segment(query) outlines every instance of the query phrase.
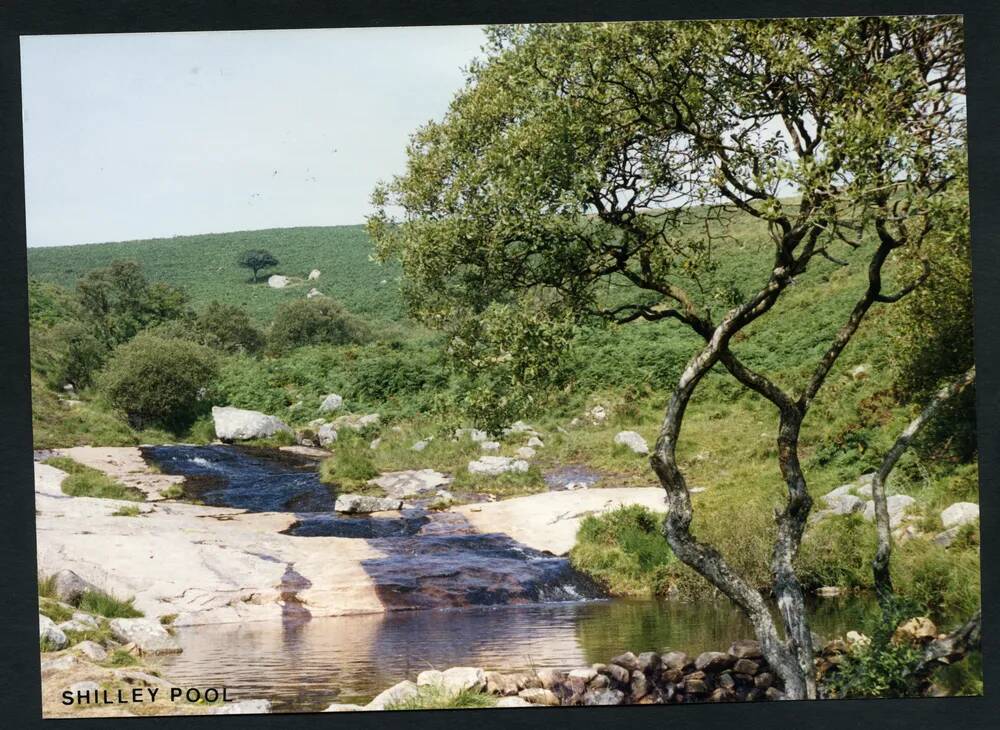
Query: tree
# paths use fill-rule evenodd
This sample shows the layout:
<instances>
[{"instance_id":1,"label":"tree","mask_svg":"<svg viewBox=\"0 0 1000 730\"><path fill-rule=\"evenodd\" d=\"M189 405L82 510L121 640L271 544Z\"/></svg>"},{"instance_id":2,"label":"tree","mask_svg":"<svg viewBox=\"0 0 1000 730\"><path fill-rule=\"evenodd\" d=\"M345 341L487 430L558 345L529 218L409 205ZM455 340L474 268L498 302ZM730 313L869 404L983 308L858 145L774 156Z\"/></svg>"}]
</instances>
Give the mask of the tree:
<instances>
[{"instance_id":1,"label":"tree","mask_svg":"<svg viewBox=\"0 0 1000 730\"><path fill-rule=\"evenodd\" d=\"M264 342L263 334L253 325L245 311L238 307L213 301L197 316L194 325L196 338L201 344L230 353L244 352L254 353L260 350Z\"/></svg>"},{"instance_id":2,"label":"tree","mask_svg":"<svg viewBox=\"0 0 1000 730\"><path fill-rule=\"evenodd\" d=\"M336 345L363 342L368 338L368 330L364 323L354 317L333 299L326 297L319 297L311 299L305 298L288 301L279 307L272 322L268 339L269 345L275 351L283 351L306 345L320 345L325 344Z\"/></svg>"},{"instance_id":3,"label":"tree","mask_svg":"<svg viewBox=\"0 0 1000 730\"><path fill-rule=\"evenodd\" d=\"M241 267L251 269L254 283L258 282L258 272L263 269L272 268L276 266L280 263L276 257L268 251L263 249L246 250L238 257L237 264Z\"/></svg>"},{"instance_id":4,"label":"tree","mask_svg":"<svg viewBox=\"0 0 1000 730\"><path fill-rule=\"evenodd\" d=\"M444 119L424 126L411 138L406 173L375 189L369 228L382 258L399 258L405 271L404 292L413 314L460 337L492 305L521 305L531 297L537 321L595 317L621 323L673 319L703 339L670 394L650 465L667 493L666 537L674 553L729 598L749 617L766 656L792 698L815 697L812 645L802 591L793 564L812 504L797 452L801 425L834 366L865 318L913 292L933 268L933 261L921 256L921 244L936 225L933 202L951 186L964 165L962 24L954 17L932 17L519 26L490 29L485 59L475 63ZM772 404L778 413L778 469L786 488L771 558L772 587L787 640L782 639L764 596L733 570L720 552L691 533L692 503L675 451L686 408L703 377L717 366ZM819 259L868 269L867 283L848 316L803 382L781 383L742 360L733 345L739 333L772 310L787 288ZM753 288L719 298L705 285L735 211L766 223L772 246L762 252L760 281L740 282ZM888 292L887 261L920 259L919 273Z\"/></svg>"},{"instance_id":5,"label":"tree","mask_svg":"<svg viewBox=\"0 0 1000 730\"><path fill-rule=\"evenodd\" d=\"M131 426L138 429L156 424L177 432L187 426L206 410L210 404L208 393L218 374L218 363L215 354L204 346L182 339L170 339L144 333L115 350L101 377L100 386L113 406L124 412Z\"/></svg>"}]
</instances>

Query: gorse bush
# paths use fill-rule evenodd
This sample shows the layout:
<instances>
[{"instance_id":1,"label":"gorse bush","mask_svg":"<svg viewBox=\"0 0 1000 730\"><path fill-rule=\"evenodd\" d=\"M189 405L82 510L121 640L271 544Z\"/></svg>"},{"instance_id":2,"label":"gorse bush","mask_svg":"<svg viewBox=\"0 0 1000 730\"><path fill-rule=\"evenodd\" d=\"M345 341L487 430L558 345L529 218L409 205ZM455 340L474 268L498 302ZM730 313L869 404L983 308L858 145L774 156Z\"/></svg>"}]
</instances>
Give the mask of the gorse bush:
<instances>
[{"instance_id":1,"label":"gorse bush","mask_svg":"<svg viewBox=\"0 0 1000 730\"><path fill-rule=\"evenodd\" d=\"M363 342L370 338L368 327L359 319L345 310L340 304L327 297L317 297L312 299L305 298L289 301L278 308L271 326L268 339L269 348L278 353L306 345L339 345Z\"/></svg>"},{"instance_id":2,"label":"gorse bush","mask_svg":"<svg viewBox=\"0 0 1000 730\"><path fill-rule=\"evenodd\" d=\"M209 348L184 340L160 338L153 335L143 334L116 349L102 375L100 385L113 407L125 413L130 424L136 429L156 424L175 431L185 428L210 407L208 392L215 380L218 372L217 358Z\"/></svg>"}]
</instances>

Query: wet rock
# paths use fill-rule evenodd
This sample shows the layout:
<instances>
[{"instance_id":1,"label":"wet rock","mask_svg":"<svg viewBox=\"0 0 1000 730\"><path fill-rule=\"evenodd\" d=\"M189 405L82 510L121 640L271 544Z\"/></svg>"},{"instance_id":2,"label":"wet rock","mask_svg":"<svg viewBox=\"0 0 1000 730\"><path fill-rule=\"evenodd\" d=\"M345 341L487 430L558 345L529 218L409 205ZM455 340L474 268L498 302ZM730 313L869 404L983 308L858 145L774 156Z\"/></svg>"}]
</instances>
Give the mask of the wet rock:
<instances>
[{"instance_id":1,"label":"wet rock","mask_svg":"<svg viewBox=\"0 0 1000 730\"><path fill-rule=\"evenodd\" d=\"M902 523L908 510L914 505L916 501L913 497L906 495L892 495L887 498L887 505L890 521L890 527L894 529ZM865 508L863 514L865 520L870 521L874 521L875 517L875 512L874 501L865 502Z\"/></svg>"},{"instance_id":2,"label":"wet rock","mask_svg":"<svg viewBox=\"0 0 1000 730\"><path fill-rule=\"evenodd\" d=\"M491 476L496 476L506 473L523 473L528 471L529 465L527 461L523 460L516 460L509 457L501 456L484 456L468 463L468 472L475 474L481 474Z\"/></svg>"},{"instance_id":3,"label":"wet rock","mask_svg":"<svg viewBox=\"0 0 1000 730\"><path fill-rule=\"evenodd\" d=\"M549 689L541 688L529 688L520 691L518 696L527 702L537 705L552 706L558 706L560 703L559 699L554 692Z\"/></svg>"},{"instance_id":4,"label":"wet rock","mask_svg":"<svg viewBox=\"0 0 1000 730\"><path fill-rule=\"evenodd\" d=\"M762 657L761 647L758 641L754 640L743 639L733 642L729 649L728 653L732 656L738 659L756 659Z\"/></svg>"},{"instance_id":5,"label":"wet rock","mask_svg":"<svg viewBox=\"0 0 1000 730\"><path fill-rule=\"evenodd\" d=\"M354 514L388 511L399 511L402 507L402 501L397 498L371 496L355 494L342 494L337 497L333 510L341 513Z\"/></svg>"},{"instance_id":6,"label":"wet rock","mask_svg":"<svg viewBox=\"0 0 1000 730\"><path fill-rule=\"evenodd\" d=\"M644 455L649 453L648 445L644 438L638 433L634 431L620 431L614 438L614 443L626 446L637 454Z\"/></svg>"},{"instance_id":7,"label":"wet rock","mask_svg":"<svg viewBox=\"0 0 1000 730\"><path fill-rule=\"evenodd\" d=\"M331 393L323 397L318 410L323 413L329 413L340 409L343 405L343 398L339 394Z\"/></svg>"},{"instance_id":8,"label":"wet rock","mask_svg":"<svg viewBox=\"0 0 1000 730\"><path fill-rule=\"evenodd\" d=\"M726 653L709 651L701 654L695 659L695 666L698 670L706 672L718 672L731 667L734 662L733 657Z\"/></svg>"},{"instance_id":9,"label":"wet rock","mask_svg":"<svg viewBox=\"0 0 1000 730\"><path fill-rule=\"evenodd\" d=\"M497 701L495 708L508 708L536 707L541 706L530 702L521 697L514 696L504 697Z\"/></svg>"},{"instance_id":10,"label":"wet rock","mask_svg":"<svg viewBox=\"0 0 1000 730\"><path fill-rule=\"evenodd\" d=\"M979 505L974 503L964 502L959 502L951 505L941 512L941 520L944 528L948 529L950 528L959 527L976 522L979 518Z\"/></svg>"},{"instance_id":11,"label":"wet rock","mask_svg":"<svg viewBox=\"0 0 1000 730\"><path fill-rule=\"evenodd\" d=\"M625 697L624 693L618 690L612 689L605 689L596 691L588 691L584 698L584 704L590 706L604 706L619 705L623 704Z\"/></svg>"},{"instance_id":12,"label":"wet rock","mask_svg":"<svg viewBox=\"0 0 1000 730\"><path fill-rule=\"evenodd\" d=\"M44 615L39 614L39 641L44 641L54 650L58 650L63 648L68 644L68 640L65 634L51 619Z\"/></svg>"},{"instance_id":13,"label":"wet rock","mask_svg":"<svg viewBox=\"0 0 1000 730\"><path fill-rule=\"evenodd\" d=\"M74 645L73 649L80 652L89 659L96 662L104 661L107 658L108 654L105 648L96 642L88 640L84 640Z\"/></svg>"},{"instance_id":14,"label":"wet rock","mask_svg":"<svg viewBox=\"0 0 1000 730\"><path fill-rule=\"evenodd\" d=\"M266 699L252 699L232 702L216 707L212 707L207 710L208 714L222 715L237 714L267 714L272 712L272 705L270 701Z\"/></svg>"},{"instance_id":15,"label":"wet rock","mask_svg":"<svg viewBox=\"0 0 1000 730\"><path fill-rule=\"evenodd\" d=\"M280 432L294 435L294 431L276 417L256 411L229 407L213 406L212 413L216 437L224 441L270 438Z\"/></svg>"},{"instance_id":16,"label":"wet rock","mask_svg":"<svg viewBox=\"0 0 1000 730\"><path fill-rule=\"evenodd\" d=\"M76 605L86 592L97 590L96 586L87 581L71 570L66 569L57 572L52 578L52 592L56 599L71 605Z\"/></svg>"},{"instance_id":17,"label":"wet rock","mask_svg":"<svg viewBox=\"0 0 1000 730\"><path fill-rule=\"evenodd\" d=\"M404 680L383 691L364 707L365 710L385 710L387 705L401 703L414 698L418 695L418 688L417 684L409 680Z\"/></svg>"},{"instance_id":18,"label":"wet rock","mask_svg":"<svg viewBox=\"0 0 1000 730\"><path fill-rule=\"evenodd\" d=\"M173 654L181 652L181 647L159 622L151 619L143 618L117 618L109 621L109 629L116 640L122 643L134 643L141 654Z\"/></svg>"}]
</instances>

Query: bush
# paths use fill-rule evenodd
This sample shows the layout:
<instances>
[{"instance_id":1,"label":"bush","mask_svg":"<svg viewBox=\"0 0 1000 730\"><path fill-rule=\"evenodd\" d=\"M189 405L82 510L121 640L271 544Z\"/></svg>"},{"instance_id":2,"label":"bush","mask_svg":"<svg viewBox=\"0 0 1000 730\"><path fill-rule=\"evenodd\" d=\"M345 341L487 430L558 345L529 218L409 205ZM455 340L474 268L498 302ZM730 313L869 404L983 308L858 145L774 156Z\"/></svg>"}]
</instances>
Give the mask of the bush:
<instances>
[{"instance_id":1,"label":"bush","mask_svg":"<svg viewBox=\"0 0 1000 730\"><path fill-rule=\"evenodd\" d=\"M125 413L133 428L143 428L152 423L176 432L191 424L197 417L207 411L210 404L208 393L218 374L217 359L210 349L194 343L177 339L171 340L145 334L116 349L101 379L101 388L113 406Z\"/></svg>"},{"instance_id":2,"label":"bush","mask_svg":"<svg viewBox=\"0 0 1000 730\"><path fill-rule=\"evenodd\" d=\"M271 326L268 342L270 348L276 352L281 352L305 345L361 343L369 338L368 328L364 323L349 313L338 303L327 297L317 297L312 299L305 298L288 301L278 308Z\"/></svg>"},{"instance_id":3,"label":"bush","mask_svg":"<svg viewBox=\"0 0 1000 730\"><path fill-rule=\"evenodd\" d=\"M77 497L88 497L135 501L145 501L145 496L141 491L127 487L113 480L101 471L81 464L68 457L54 457L47 459L44 463L66 472L68 476L62 481L61 488L64 494Z\"/></svg>"},{"instance_id":4,"label":"bush","mask_svg":"<svg viewBox=\"0 0 1000 730\"><path fill-rule=\"evenodd\" d=\"M876 535L873 523L866 522L859 513L841 516L829 517L812 524L805 533L796 562L796 571L803 588L808 591L824 586L836 586L844 588L871 588L873 583L872 562L876 549Z\"/></svg>"},{"instance_id":5,"label":"bush","mask_svg":"<svg viewBox=\"0 0 1000 730\"><path fill-rule=\"evenodd\" d=\"M101 369L109 353L108 348L95 337L89 328L78 322L63 322L54 326L49 335L58 349L57 364L52 374L55 385L60 386L69 382L77 388L89 386L92 382L95 374Z\"/></svg>"},{"instance_id":6,"label":"bush","mask_svg":"<svg viewBox=\"0 0 1000 730\"><path fill-rule=\"evenodd\" d=\"M669 580L665 579L664 568L676 560L662 532L663 515L638 505L629 505L599 516L589 515L581 522L576 544L570 554L571 562L575 568L591 576L614 595L645 595L669 591Z\"/></svg>"},{"instance_id":7,"label":"bush","mask_svg":"<svg viewBox=\"0 0 1000 730\"><path fill-rule=\"evenodd\" d=\"M364 489L368 480L378 476L378 471L375 466L371 450L366 443L359 439L346 439L339 442L333 456L323 461L320 466L320 477L323 482L340 486L346 489Z\"/></svg>"},{"instance_id":8,"label":"bush","mask_svg":"<svg viewBox=\"0 0 1000 730\"><path fill-rule=\"evenodd\" d=\"M255 353L263 347L265 337L251 322L248 315L242 308L213 301L195 319L195 329L197 341L206 346L229 353Z\"/></svg>"}]
</instances>

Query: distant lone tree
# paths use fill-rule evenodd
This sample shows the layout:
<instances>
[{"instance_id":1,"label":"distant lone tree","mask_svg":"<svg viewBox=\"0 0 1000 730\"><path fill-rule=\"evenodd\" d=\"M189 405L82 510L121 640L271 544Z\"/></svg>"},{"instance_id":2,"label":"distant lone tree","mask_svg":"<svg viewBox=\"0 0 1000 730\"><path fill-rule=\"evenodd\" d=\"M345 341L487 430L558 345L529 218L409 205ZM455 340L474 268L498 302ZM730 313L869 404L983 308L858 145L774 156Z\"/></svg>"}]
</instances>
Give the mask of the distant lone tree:
<instances>
[{"instance_id":1,"label":"distant lone tree","mask_svg":"<svg viewBox=\"0 0 1000 730\"><path fill-rule=\"evenodd\" d=\"M262 249L244 251L239 257L237 262L239 266L252 270L253 276L253 282L258 282L258 273L260 270L274 267L278 265L279 261L273 254L266 250Z\"/></svg>"}]
</instances>

